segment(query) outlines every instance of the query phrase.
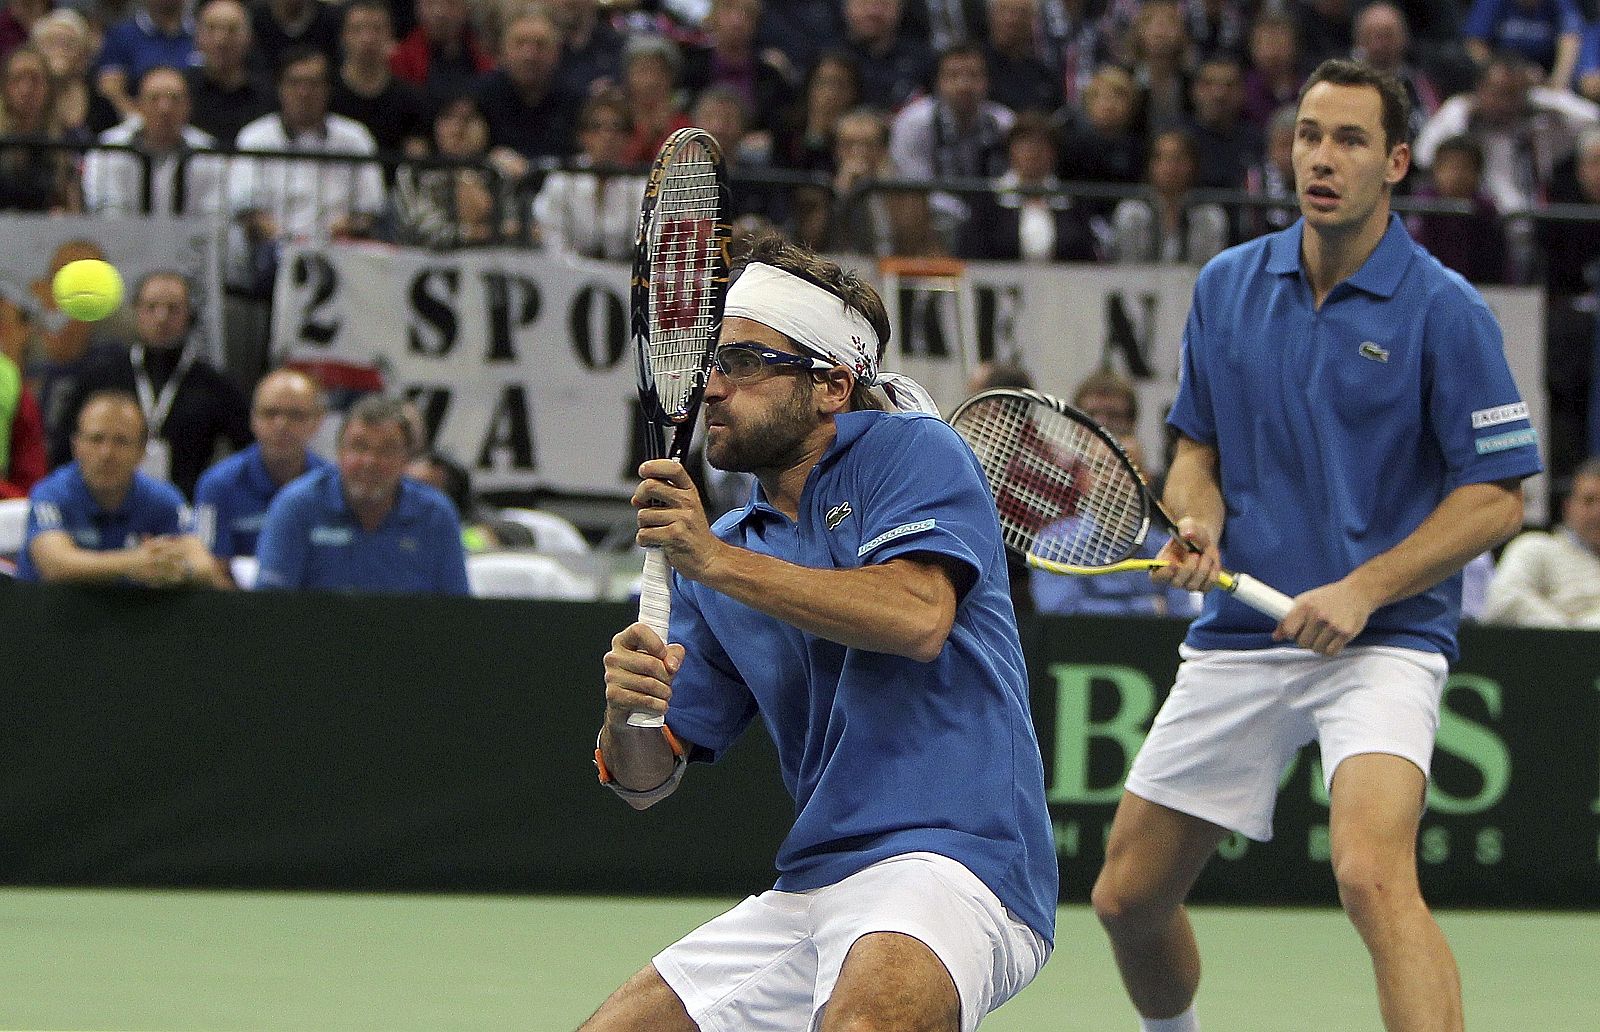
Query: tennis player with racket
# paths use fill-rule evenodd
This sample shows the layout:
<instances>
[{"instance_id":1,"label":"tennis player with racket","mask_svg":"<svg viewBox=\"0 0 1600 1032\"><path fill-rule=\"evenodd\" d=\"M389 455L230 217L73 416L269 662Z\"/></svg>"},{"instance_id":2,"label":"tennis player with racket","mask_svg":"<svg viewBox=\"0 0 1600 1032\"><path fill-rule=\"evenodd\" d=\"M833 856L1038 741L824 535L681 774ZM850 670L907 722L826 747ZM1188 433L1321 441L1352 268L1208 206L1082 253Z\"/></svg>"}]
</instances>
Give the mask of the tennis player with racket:
<instances>
[{"instance_id":1,"label":"tennis player with racket","mask_svg":"<svg viewBox=\"0 0 1600 1032\"><path fill-rule=\"evenodd\" d=\"M1267 841L1279 778L1302 745L1317 740L1330 797L1332 863L1341 901L1371 954L1383 1022L1391 1030L1451 1032L1463 1028L1459 979L1452 953L1419 892L1415 848L1447 665L1456 653L1461 567L1520 528L1523 479L1540 470L1535 438L1506 363L1500 331L1479 294L1412 241L1390 207L1390 194L1409 169L1407 92L1395 79L1359 62L1336 58L1316 68L1301 93L1292 159L1302 218L1289 228L1224 252L1201 270L1186 330L1179 393L1168 420L1181 436L1164 494L1184 542L1167 544L1157 576L1194 591L1212 586L1225 561L1294 596L1281 621L1214 591L1187 636L1177 680L1127 778L1093 899L1144 1030L1193 1032L1200 955L1182 903L1218 844L1231 832Z\"/></svg>"},{"instance_id":2,"label":"tennis player with racket","mask_svg":"<svg viewBox=\"0 0 1600 1032\"><path fill-rule=\"evenodd\" d=\"M758 482L747 505L709 525L694 486L677 460L647 460L636 496L640 545L660 548L673 570L670 630L664 638L642 621L619 632L605 658L606 712L597 755L602 780L641 809L672 793L690 760L715 761L758 716L775 743L784 783L796 800L796 820L777 857L778 883L668 947L600 1007L583 1032L746 1032L896 1028L966 1032L1032 979L1051 949L1058 876L1023 665L993 502L973 456L914 383L877 368L890 325L878 294L830 261L771 237L758 242L728 292L717 353L703 398L707 458L716 468L752 472ZM666 732L629 723L637 710L665 715Z\"/></svg>"}]
</instances>

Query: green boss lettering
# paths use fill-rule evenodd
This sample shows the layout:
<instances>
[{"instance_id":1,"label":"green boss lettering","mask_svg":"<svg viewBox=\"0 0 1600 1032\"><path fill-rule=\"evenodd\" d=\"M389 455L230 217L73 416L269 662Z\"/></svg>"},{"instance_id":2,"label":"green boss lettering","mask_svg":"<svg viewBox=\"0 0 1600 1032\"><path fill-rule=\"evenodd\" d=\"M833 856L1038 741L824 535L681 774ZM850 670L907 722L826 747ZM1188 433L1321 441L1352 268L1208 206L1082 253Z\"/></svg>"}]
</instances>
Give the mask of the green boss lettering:
<instances>
[{"instance_id":1,"label":"green boss lettering","mask_svg":"<svg viewBox=\"0 0 1600 1032\"><path fill-rule=\"evenodd\" d=\"M1110 804L1120 797L1121 784L1144 737L1144 727L1155 712L1156 691L1146 674L1126 665L1054 664L1049 668L1057 693L1053 779L1048 802L1056 804ZM1096 738L1113 742L1121 753L1121 769L1112 783L1099 787L1089 786L1090 745ZM1091 692L1096 683L1115 690L1118 706L1109 718L1098 723L1091 720Z\"/></svg>"},{"instance_id":2,"label":"green boss lettering","mask_svg":"<svg viewBox=\"0 0 1600 1032\"><path fill-rule=\"evenodd\" d=\"M1436 748L1466 762L1479 772L1482 785L1474 795L1456 796L1442 790L1434 782L1429 789L1429 807L1441 814L1457 815L1481 813L1493 807L1503 798L1509 785L1512 769L1509 752L1500 737L1486 727L1456 713L1447 705L1442 708ZM1470 673L1456 673L1449 678L1446 688L1446 700L1452 690L1471 691L1481 698L1491 717L1498 718L1502 709L1500 684L1488 678Z\"/></svg>"}]
</instances>

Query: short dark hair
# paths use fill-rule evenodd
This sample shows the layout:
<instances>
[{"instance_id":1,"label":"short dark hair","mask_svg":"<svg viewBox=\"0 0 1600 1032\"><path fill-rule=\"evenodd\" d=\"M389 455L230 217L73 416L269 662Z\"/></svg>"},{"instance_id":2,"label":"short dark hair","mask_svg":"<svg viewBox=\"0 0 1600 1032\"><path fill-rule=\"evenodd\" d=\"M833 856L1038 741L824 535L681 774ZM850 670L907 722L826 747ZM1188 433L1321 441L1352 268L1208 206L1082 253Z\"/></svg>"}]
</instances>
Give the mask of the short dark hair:
<instances>
[{"instance_id":1,"label":"short dark hair","mask_svg":"<svg viewBox=\"0 0 1600 1032\"><path fill-rule=\"evenodd\" d=\"M1112 370L1102 369L1091 374L1079 383L1073 395L1073 405L1081 405L1084 399L1091 395L1098 394L1114 396L1126 401L1131 420L1137 421L1139 413L1139 400L1137 390L1129 379Z\"/></svg>"},{"instance_id":2,"label":"short dark hair","mask_svg":"<svg viewBox=\"0 0 1600 1032\"><path fill-rule=\"evenodd\" d=\"M1464 134L1457 134L1440 142L1435 151L1434 165L1437 165L1439 158L1452 153L1465 156L1480 175L1483 171L1485 159L1482 146L1471 136Z\"/></svg>"},{"instance_id":3,"label":"short dark hair","mask_svg":"<svg viewBox=\"0 0 1600 1032\"><path fill-rule=\"evenodd\" d=\"M93 404L104 402L129 408L138 416L140 439L148 439L149 427L140 402L132 392L123 388L103 388L92 391L85 397L74 418L73 433L77 434L83 413Z\"/></svg>"},{"instance_id":4,"label":"short dark hair","mask_svg":"<svg viewBox=\"0 0 1600 1032\"><path fill-rule=\"evenodd\" d=\"M360 398L349 408L340 427L337 439L341 444L349 427L354 424L379 426L390 423L398 424L402 430L408 454L414 453L421 443L415 439L414 427L406 409L406 402L401 399L375 394L370 394Z\"/></svg>"},{"instance_id":5,"label":"short dark hair","mask_svg":"<svg viewBox=\"0 0 1600 1032\"><path fill-rule=\"evenodd\" d=\"M1406 89L1395 76L1377 69L1363 61L1347 58L1330 58L1319 65L1306 80L1299 93L1299 102L1303 100L1312 87L1323 82L1344 86L1366 86L1378 91L1382 106L1382 124L1386 139L1386 150L1410 141L1411 104Z\"/></svg>"},{"instance_id":6,"label":"short dark hair","mask_svg":"<svg viewBox=\"0 0 1600 1032\"><path fill-rule=\"evenodd\" d=\"M136 304L141 300L148 285L157 280L174 280L182 284L187 299L192 307L195 292L194 287L188 276L176 268L162 267L145 272L138 278L130 295L132 301Z\"/></svg>"},{"instance_id":7,"label":"short dark hair","mask_svg":"<svg viewBox=\"0 0 1600 1032\"><path fill-rule=\"evenodd\" d=\"M777 233L768 233L754 238L747 255L739 262L739 272L752 263L769 265L791 274L839 297L845 306L855 311L868 321L878 338L876 360L881 361L891 335L891 326L886 308L879 293L853 271L845 269L836 262L789 241ZM856 409L881 407L870 396L868 388L857 382L852 393L852 407Z\"/></svg>"},{"instance_id":8,"label":"short dark hair","mask_svg":"<svg viewBox=\"0 0 1600 1032\"><path fill-rule=\"evenodd\" d=\"M275 81L281 85L285 79L290 68L294 66L314 59L321 60L324 65L324 80L328 81L331 77L332 63L326 52L316 46L308 45L298 45L288 49L280 55Z\"/></svg>"}]
</instances>

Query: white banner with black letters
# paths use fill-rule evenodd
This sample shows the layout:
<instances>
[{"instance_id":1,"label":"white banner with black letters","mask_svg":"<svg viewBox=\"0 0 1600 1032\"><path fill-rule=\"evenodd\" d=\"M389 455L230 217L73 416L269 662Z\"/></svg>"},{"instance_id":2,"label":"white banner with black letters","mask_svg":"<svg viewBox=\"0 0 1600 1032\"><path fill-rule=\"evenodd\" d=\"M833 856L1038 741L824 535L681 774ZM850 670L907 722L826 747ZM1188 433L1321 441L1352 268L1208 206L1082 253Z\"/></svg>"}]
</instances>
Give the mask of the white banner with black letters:
<instances>
[{"instance_id":1,"label":"white banner with black letters","mask_svg":"<svg viewBox=\"0 0 1600 1032\"><path fill-rule=\"evenodd\" d=\"M470 465L480 490L546 490L623 497L632 491L631 461L635 455L634 375L627 321L628 267L505 249L437 253L361 243L290 250L281 265L274 307L274 350L282 359L316 365L334 382L382 388L417 399L438 446ZM1067 396L1083 377L1106 366L1130 376L1140 387L1143 452L1159 465L1162 417L1176 392L1179 345L1197 270L1182 266L1034 265L972 262L961 280L884 279L866 264L859 271L891 289L886 299L895 328L884 367L904 371L924 382L946 413L962 399L972 366L982 358L1013 359L1031 370L1040 389ZM1545 433L1543 302L1540 290L1492 287L1483 292L1506 332L1508 358L1541 436ZM1529 522L1544 520L1542 486L1533 483L1529 491Z\"/></svg>"}]
</instances>

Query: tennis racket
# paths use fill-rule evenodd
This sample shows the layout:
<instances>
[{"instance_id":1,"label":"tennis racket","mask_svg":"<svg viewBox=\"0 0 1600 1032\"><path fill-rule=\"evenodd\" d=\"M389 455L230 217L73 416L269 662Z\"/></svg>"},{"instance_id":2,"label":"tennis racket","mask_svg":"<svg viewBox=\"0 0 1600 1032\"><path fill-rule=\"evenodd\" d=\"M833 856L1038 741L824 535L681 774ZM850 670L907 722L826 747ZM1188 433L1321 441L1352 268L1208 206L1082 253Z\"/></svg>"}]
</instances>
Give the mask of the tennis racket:
<instances>
[{"instance_id":1,"label":"tennis racket","mask_svg":"<svg viewBox=\"0 0 1600 1032\"><path fill-rule=\"evenodd\" d=\"M729 274L728 188L721 149L712 135L696 127L675 131L659 149L645 187L638 226L631 285L631 330L637 358L638 389L648 458L685 458L719 334ZM669 567L660 548L648 548L642 574L639 619L666 641L670 615ZM627 722L635 727L661 726L663 718L647 712L634 712Z\"/></svg>"},{"instance_id":2,"label":"tennis racket","mask_svg":"<svg viewBox=\"0 0 1600 1032\"><path fill-rule=\"evenodd\" d=\"M1182 538L1136 466L1113 436L1082 412L1050 396L1034 391L1005 388L984 391L961 403L949 421L974 450L995 497L1005 546L1034 567L1058 574L1094 575L1162 567L1165 561L1135 557L1154 523L1195 552L1196 545ZM1292 598L1247 575L1225 572L1218 574L1218 586L1264 614L1280 621L1292 607Z\"/></svg>"}]
</instances>

